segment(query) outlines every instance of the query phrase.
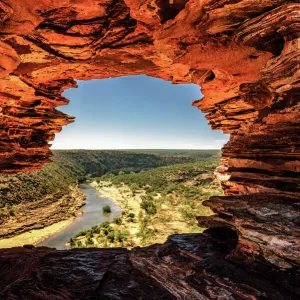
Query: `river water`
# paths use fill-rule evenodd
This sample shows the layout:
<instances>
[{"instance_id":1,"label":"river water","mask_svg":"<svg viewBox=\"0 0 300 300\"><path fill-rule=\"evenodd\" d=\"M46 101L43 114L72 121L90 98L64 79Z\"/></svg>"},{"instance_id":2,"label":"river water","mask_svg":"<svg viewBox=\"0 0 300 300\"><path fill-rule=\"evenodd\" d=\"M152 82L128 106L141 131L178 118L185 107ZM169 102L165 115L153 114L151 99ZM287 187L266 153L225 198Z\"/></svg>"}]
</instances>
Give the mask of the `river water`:
<instances>
[{"instance_id":1,"label":"river water","mask_svg":"<svg viewBox=\"0 0 300 300\"><path fill-rule=\"evenodd\" d=\"M98 225L105 221L109 221L120 216L122 211L117 205L108 198L103 198L100 196L98 191L86 184L82 184L81 187L82 192L86 195L86 204L82 208L83 214L75 218L73 222L61 231L52 235L39 243L35 246L45 246L55 248L60 250L69 249L66 245L70 238L75 236L79 231L88 229L94 225ZM102 208L106 205L110 205L112 212L108 214L103 214Z\"/></svg>"}]
</instances>

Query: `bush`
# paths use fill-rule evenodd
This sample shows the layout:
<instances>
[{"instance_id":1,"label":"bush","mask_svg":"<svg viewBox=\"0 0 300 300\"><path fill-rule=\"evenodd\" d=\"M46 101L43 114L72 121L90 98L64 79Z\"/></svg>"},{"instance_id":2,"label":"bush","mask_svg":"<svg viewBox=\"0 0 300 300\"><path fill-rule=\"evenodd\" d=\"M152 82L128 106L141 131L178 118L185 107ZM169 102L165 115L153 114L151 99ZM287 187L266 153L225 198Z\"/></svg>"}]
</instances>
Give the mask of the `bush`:
<instances>
[{"instance_id":1,"label":"bush","mask_svg":"<svg viewBox=\"0 0 300 300\"><path fill-rule=\"evenodd\" d=\"M139 185L135 183L131 183L133 184L130 184L130 187L132 191L135 191L139 189Z\"/></svg>"},{"instance_id":2,"label":"bush","mask_svg":"<svg viewBox=\"0 0 300 300\"><path fill-rule=\"evenodd\" d=\"M133 213L129 213L128 216L128 218L135 218L135 214Z\"/></svg>"},{"instance_id":3,"label":"bush","mask_svg":"<svg viewBox=\"0 0 300 300\"><path fill-rule=\"evenodd\" d=\"M114 230L111 226L110 226L108 221L105 222L100 225L101 231L105 234L103 235L108 235L110 232Z\"/></svg>"},{"instance_id":4,"label":"bush","mask_svg":"<svg viewBox=\"0 0 300 300\"><path fill-rule=\"evenodd\" d=\"M111 207L109 205L105 205L103 208L103 212L106 213L111 213Z\"/></svg>"},{"instance_id":5,"label":"bush","mask_svg":"<svg viewBox=\"0 0 300 300\"><path fill-rule=\"evenodd\" d=\"M185 219L193 219L194 217L193 211L192 213L191 211L187 209L183 209L181 212L182 217Z\"/></svg>"},{"instance_id":6,"label":"bush","mask_svg":"<svg viewBox=\"0 0 300 300\"><path fill-rule=\"evenodd\" d=\"M110 227L109 221L106 221L104 222L99 225L102 230L102 228L106 228Z\"/></svg>"},{"instance_id":7,"label":"bush","mask_svg":"<svg viewBox=\"0 0 300 300\"><path fill-rule=\"evenodd\" d=\"M82 236L85 236L87 232L86 230L83 230L79 232L75 235L75 238Z\"/></svg>"},{"instance_id":8,"label":"bush","mask_svg":"<svg viewBox=\"0 0 300 300\"><path fill-rule=\"evenodd\" d=\"M136 235L142 239L142 241L146 241L145 240L154 236L155 236L155 230L151 229L152 228L149 228L145 229L139 232L139 233Z\"/></svg>"},{"instance_id":9,"label":"bush","mask_svg":"<svg viewBox=\"0 0 300 300\"><path fill-rule=\"evenodd\" d=\"M98 234L100 233L100 226L99 228L96 224L95 226L92 226L91 230L93 235L95 233Z\"/></svg>"},{"instance_id":10,"label":"bush","mask_svg":"<svg viewBox=\"0 0 300 300\"><path fill-rule=\"evenodd\" d=\"M107 238L111 243L114 242L115 234L115 232L114 231L110 231L107 236Z\"/></svg>"},{"instance_id":11,"label":"bush","mask_svg":"<svg viewBox=\"0 0 300 300\"><path fill-rule=\"evenodd\" d=\"M155 204L154 204L153 200L149 200L143 199L141 205L140 203L141 208L145 210L146 212L147 213L152 215L157 213L157 209Z\"/></svg>"},{"instance_id":12,"label":"bush","mask_svg":"<svg viewBox=\"0 0 300 300\"><path fill-rule=\"evenodd\" d=\"M88 237L87 239L87 243L86 241L87 245L93 245L94 243L93 239L90 237Z\"/></svg>"},{"instance_id":13,"label":"bush","mask_svg":"<svg viewBox=\"0 0 300 300\"><path fill-rule=\"evenodd\" d=\"M113 219L113 223L118 224L116 225L121 225L122 224L122 220L120 217L118 218Z\"/></svg>"},{"instance_id":14,"label":"bush","mask_svg":"<svg viewBox=\"0 0 300 300\"><path fill-rule=\"evenodd\" d=\"M70 243L70 247L74 247L75 245L74 239L72 237L69 242Z\"/></svg>"},{"instance_id":15,"label":"bush","mask_svg":"<svg viewBox=\"0 0 300 300\"><path fill-rule=\"evenodd\" d=\"M92 229L88 229L86 232L86 237L93 237L93 233Z\"/></svg>"},{"instance_id":16,"label":"bush","mask_svg":"<svg viewBox=\"0 0 300 300\"><path fill-rule=\"evenodd\" d=\"M119 231L119 235L118 238L120 242L127 240L129 235L129 232L127 230L121 231L123 230Z\"/></svg>"},{"instance_id":17,"label":"bush","mask_svg":"<svg viewBox=\"0 0 300 300\"><path fill-rule=\"evenodd\" d=\"M81 241L77 241L77 247L80 248L83 246Z\"/></svg>"},{"instance_id":18,"label":"bush","mask_svg":"<svg viewBox=\"0 0 300 300\"><path fill-rule=\"evenodd\" d=\"M130 222L134 222L135 220L135 214L133 213L129 213L127 216L127 220Z\"/></svg>"}]
</instances>

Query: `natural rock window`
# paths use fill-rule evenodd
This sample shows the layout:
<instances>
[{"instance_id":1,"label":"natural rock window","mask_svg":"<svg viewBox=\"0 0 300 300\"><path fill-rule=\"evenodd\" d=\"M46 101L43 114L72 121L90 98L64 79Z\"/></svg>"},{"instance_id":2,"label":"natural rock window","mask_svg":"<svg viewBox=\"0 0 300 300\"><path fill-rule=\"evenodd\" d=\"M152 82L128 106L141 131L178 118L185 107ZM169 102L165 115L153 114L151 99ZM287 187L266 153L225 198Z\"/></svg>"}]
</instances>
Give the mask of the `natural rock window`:
<instances>
[{"instance_id":1,"label":"natural rock window","mask_svg":"<svg viewBox=\"0 0 300 300\"><path fill-rule=\"evenodd\" d=\"M300 4L296 1L241 0L207 1L194 0L166 2L149 0L139 1L134 0L24 1L1 1L0 84L0 172L12 173L37 169L50 160L51 153L49 144L59 130L74 120L55 109L69 101L60 95L65 89L76 86L74 79L84 80L143 74L178 83L194 83L201 86L205 98L194 103L207 117L211 127L230 134L230 139L223 149L222 165L217 170L226 197L212 197L206 204L216 213L212 217L198 217L199 225L208 228L230 228L225 231L217 229L199 236L171 236L165 245L135 250L129 253L123 250L108 250L85 252L58 252L47 249L27 249L1 252L1 292L4 298L19 298L27 292L28 298L47 299L102 298L109 297L135 299L184 299L186 295L196 299L211 299L223 297L238 299L258 298L281 299L299 299L299 294L299 200L300 196L299 181L300 160L299 139L299 65L300 57L299 24ZM238 243L229 253L223 250L223 238L219 241L220 234L228 234L235 242L234 233L238 235Z\"/></svg>"},{"instance_id":2,"label":"natural rock window","mask_svg":"<svg viewBox=\"0 0 300 300\"><path fill-rule=\"evenodd\" d=\"M175 84L160 79L142 75L87 81L77 81L78 89L67 89L63 95L70 100L70 104L57 109L69 115L76 116L75 122L69 126L65 127L56 136L51 149L164 149L220 149L228 140L228 135L224 135L221 131L212 131L209 126L204 114L190 104L194 101L202 98L199 85L189 84Z\"/></svg>"}]
</instances>

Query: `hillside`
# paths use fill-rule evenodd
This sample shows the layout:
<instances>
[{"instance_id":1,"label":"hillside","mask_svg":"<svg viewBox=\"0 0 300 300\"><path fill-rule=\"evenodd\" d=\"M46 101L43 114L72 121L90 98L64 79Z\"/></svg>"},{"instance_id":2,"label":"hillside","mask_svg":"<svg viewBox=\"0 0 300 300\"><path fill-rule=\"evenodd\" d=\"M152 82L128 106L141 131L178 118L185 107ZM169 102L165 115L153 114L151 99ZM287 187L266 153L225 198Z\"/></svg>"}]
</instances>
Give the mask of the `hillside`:
<instances>
[{"instance_id":1,"label":"hillside","mask_svg":"<svg viewBox=\"0 0 300 300\"><path fill-rule=\"evenodd\" d=\"M220 157L220 150L58 150L54 152L53 161L63 168L68 170L78 178L83 181L89 173L91 177L101 176L107 173L112 173L116 174L120 171L128 172L132 171L137 172L142 170L146 170L162 166L184 163L192 162L211 157Z\"/></svg>"}]
</instances>

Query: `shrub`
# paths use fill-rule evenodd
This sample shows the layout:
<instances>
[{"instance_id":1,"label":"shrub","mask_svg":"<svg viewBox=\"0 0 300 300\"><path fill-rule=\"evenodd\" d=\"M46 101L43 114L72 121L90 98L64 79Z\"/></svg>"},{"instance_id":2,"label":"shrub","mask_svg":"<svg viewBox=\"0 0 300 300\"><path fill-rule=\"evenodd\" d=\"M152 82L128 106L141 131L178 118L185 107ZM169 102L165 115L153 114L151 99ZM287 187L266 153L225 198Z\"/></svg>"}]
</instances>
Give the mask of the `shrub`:
<instances>
[{"instance_id":1,"label":"shrub","mask_svg":"<svg viewBox=\"0 0 300 300\"><path fill-rule=\"evenodd\" d=\"M93 239L90 237L88 237L87 240L86 244L87 243L89 245L93 245L94 243Z\"/></svg>"},{"instance_id":2,"label":"shrub","mask_svg":"<svg viewBox=\"0 0 300 300\"><path fill-rule=\"evenodd\" d=\"M103 208L103 212L106 213L111 213L111 207L109 205L105 205Z\"/></svg>"},{"instance_id":3,"label":"shrub","mask_svg":"<svg viewBox=\"0 0 300 300\"><path fill-rule=\"evenodd\" d=\"M120 217L118 218L113 219L113 223L118 224L116 225L121 225L122 224L122 220Z\"/></svg>"},{"instance_id":4,"label":"shrub","mask_svg":"<svg viewBox=\"0 0 300 300\"><path fill-rule=\"evenodd\" d=\"M146 241L145 240L154 236L155 236L155 230L151 229L152 228L149 228L145 229L139 232L139 233L136 235L142 239L142 241Z\"/></svg>"},{"instance_id":5,"label":"shrub","mask_svg":"<svg viewBox=\"0 0 300 300\"><path fill-rule=\"evenodd\" d=\"M141 208L145 210L148 214L152 214L150 215L156 214L157 210L156 206L153 201L154 200L149 200L143 199L141 205L140 203Z\"/></svg>"},{"instance_id":6,"label":"shrub","mask_svg":"<svg viewBox=\"0 0 300 300\"><path fill-rule=\"evenodd\" d=\"M133 213L129 213L128 216L130 218L135 218L135 214Z\"/></svg>"},{"instance_id":7,"label":"shrub","mask_svg":"<svg viewBox=\"0 0 300 300\"><path fill-rule=\"evenodd\" d=\"M126 230L121 231L123 230L119 231L119 235L118 238L120 242L124 241L128 239L129 234L130 233Z\"/></svg>"},{"instance_id":8,"label":"shrub","mask_svg":"<svg viewBox=\"0 0 300 300\"><path fill-rule=\"evenodd\" d=\"M130 186L131 190L134 191L138 190L139 188L138 184L134 183L133 182Z\"/></svg>"},{"instance_id":9,"label":"shrub","mask_svg":"<svg viewBox=\"0 0 300 300\"><path fill-rule=\"evenodd\" d=\"M148 226L150 219L151 218L147 215L143 218L142 218L140 222L141 222L140 225L140 231L142 231Z\"/></svg>"},{"instance_id":10,"label":"shrub","mask_svg":"<svg viewBox=\"0 0 300 300\"><path fill-rule=\"evenodd\" d=\"M77 247L79 248L83 247L82 242L81 241L77 241Z\"/></svg>"},{"instance_id":11,"label":"shrub","mask_svg":"<svg viewBox=\"0 0 300 300\"><path fill-rule=\"evenodd\" d=\"M75 235L75 238L82 236L85 236L87 232L86 230L83 230L79 232Z\"/></svg>"},{"instance_id":12,"label":"shrub","mask_svg":"<svg viewBox=\"0 0 300 300\"><path fill-rule=\"evenodd\" d=\"M69 242L70 243L70 247L74 247L75 245L74 239L72 237Z\"/></svg>"},{"instance_id":13,"label":"shrub","mask_svg":"<svg viewBox=\"0 0 300 300\"><path fill-rule=\"evenodd\" d=\"M192 212L187 209L183 209L181 212L182 217L185 219L193 219L194 217L194 216L193 212Z\"/></svg>"},{"instance_id":14,"label":"shrub","mask_svg":"<svg viewBox=\"0 0 300 300\"><path fill-rule=\"evenodd\" d=\"M98 234L100 233L100 226L99 228L96 224L94 227L93 225L91 229L93 234L95 233Z\"/></svg>"},{"instance_id":15,"label":"shrub","mask_svg":"<svg viewBox=\"0 0 300 300\"><path fill-rule=\"evenodd\" d=\"M103 222L100 226L102 232L106 235L108 235L111 231L115 230L110 226L108 221L105 222Z\"/></svg>"},{"instance_id":16,"label":"shrub","mask_svg":"<svg viewBox=\"0 0 300 300\"><path fill-rule=\"evenodd\" d=\"M133 213L129 213L127 216L127 220L130 222L134 222L135 220L135 214Z\"/></svg>"},{"instance_id":17,"label":"shrub","mask_svg":"<svg viewBox=\"0 0 300 300\"><path fill-rule=\"evenodd\" d=\"M93 237L93 233L92 229L88 229L86 232L86 237Z\"/></svg>"},{"instance_id":18,"label":"shrub","mask_svg":"<svg viewBox=\"0 0 300 300\"><path fill-rule=\"evenodd\" d=\"M115 234L115 232L114 231L110 231L107 236L107 238L110 242L114 242Z\"/></svg>"},{"instance_id":19,"label":"shrub","mask_svg":"<svg viewBox=\"0 0 300 300\"><path fill-rule=\"evenodd\" d=\"M102 228L106 228L110 227L109 221L106 221L104 222L99 225L101 229Z\"/></svg>"}]
</instances>

